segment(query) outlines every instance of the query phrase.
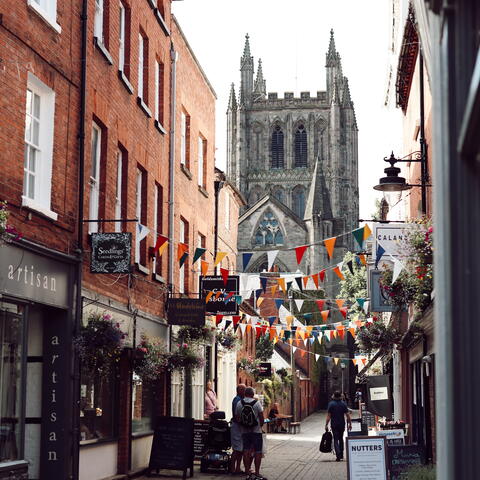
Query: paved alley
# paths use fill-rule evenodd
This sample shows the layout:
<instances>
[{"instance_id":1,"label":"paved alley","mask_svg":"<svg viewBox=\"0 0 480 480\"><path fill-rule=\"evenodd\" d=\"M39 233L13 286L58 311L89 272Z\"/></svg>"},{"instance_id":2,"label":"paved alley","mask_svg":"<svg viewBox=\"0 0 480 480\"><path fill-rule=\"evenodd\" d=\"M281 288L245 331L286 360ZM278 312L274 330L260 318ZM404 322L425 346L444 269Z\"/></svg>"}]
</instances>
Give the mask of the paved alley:
<instances>
[{"instance_id":1,"label":"paved alley","mask_svg":"<svg viewBox=\"0 0 480 480\"><path fill-rule=\"evenodd\" d=\"M303 421L301 425L301 433L294 434L268 434L267 439L268 452L262 462L261 473L269 480L292 480L296 479L307 480L321 479L326 480L343 480L347 479L346 461L336 462L334 454L322 454L318 449L325 422L325 412L313 414ZM203 474L199 472L199 466L195 465L194 478L209 479L229 479L236 478L243 480L247 476L233 476L222 474ZM170 479L181 478L181 472L172 472L171 477L167 471L161 471L159 478ZM141 479L146 480L147 476Z\"/></svg>"}]
</instances>

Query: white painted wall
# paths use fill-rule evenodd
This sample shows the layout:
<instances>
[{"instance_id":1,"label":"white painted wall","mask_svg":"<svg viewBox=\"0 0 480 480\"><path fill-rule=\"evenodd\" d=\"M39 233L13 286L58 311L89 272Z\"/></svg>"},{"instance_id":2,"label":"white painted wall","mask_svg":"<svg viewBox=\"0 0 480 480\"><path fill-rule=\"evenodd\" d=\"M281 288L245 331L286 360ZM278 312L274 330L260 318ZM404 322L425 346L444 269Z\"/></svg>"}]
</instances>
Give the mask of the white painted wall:
<instances>
[{"instance_id":1,"label":"white painted wall","mask_svg":"<svg viewBox=\"0 0 480 480\"><path fill-rule=\"evenodd\" d=\"M93 446L80 447L79 480L98 480L117 474L117 459L118 447L117 443L110 443Z\"/></svg>"},{"instance_id":2,"label":"white painted wall","mask_svg":"<svg viewBox=\"0 0 480 480\"><path fill-rule=\"evenodd\" d=\"M133 440L132 445L132 470L135 471L148 466L150 458L151 447L153 439L153 435L143 437L139 438Z\"/></svg>"},{"instance_id":3,"label":"white painted wall","mask_svg":"<svg viewBox=\"0 0 480 480\"><path fill-rule=\"evenodd\" d=\"M237 382L236 371L236 351L221 351L219 348L218 357L218 390L217 394L219 410L225 411L226 419L229 420L232 416L231 403L236 393L236 386Z\"/></svg>"}]
</instances>

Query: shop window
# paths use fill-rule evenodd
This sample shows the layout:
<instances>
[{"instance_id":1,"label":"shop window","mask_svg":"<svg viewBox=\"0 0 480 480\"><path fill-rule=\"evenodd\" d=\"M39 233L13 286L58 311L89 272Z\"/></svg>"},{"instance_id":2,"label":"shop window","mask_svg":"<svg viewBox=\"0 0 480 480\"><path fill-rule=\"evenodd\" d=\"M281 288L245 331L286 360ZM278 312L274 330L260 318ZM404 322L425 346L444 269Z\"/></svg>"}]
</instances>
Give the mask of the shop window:
<instances>
[{"instance_id":1,"label":"shop window","mask_svg":"<svg viewBox=\"0 0 480 480\"><path fill-rule=\"evenodd\" d=\"M0 353L1 357L0 380L0 462L14 461L20 459L22 454L22 447L21 442L23 426L21 420L23 407L24 389L22 378L23 370L22 366L23 348L23 317L21 309L17 305L0 302Z\"/></svg>"},{"instance_id":2,"label":"shop window","mask_svg":"<svg viewBox=\"0 0 480 480\"><path fill-rule=\"evenodd\" d=\"M143 382L138 375L134 374L133 377L132 404L132 433L136 433L147 432L153 430L154 404L154 388L151 383Z\"/></svg>"},{"instance_id":3,"label":"shop window","mask_svg":"<svg viewBox=\"0 0 480 480\"><path fill-rule=\"evenodd\" d=\"M87 442L95 440L110 439L115 436L114 424L115 414L115 403L114 399L116 398L115 371L108 376L92 375L91 370L82 369L81 374L80 409L80 436L81 442Z\"/></svg>"}]
</instances>

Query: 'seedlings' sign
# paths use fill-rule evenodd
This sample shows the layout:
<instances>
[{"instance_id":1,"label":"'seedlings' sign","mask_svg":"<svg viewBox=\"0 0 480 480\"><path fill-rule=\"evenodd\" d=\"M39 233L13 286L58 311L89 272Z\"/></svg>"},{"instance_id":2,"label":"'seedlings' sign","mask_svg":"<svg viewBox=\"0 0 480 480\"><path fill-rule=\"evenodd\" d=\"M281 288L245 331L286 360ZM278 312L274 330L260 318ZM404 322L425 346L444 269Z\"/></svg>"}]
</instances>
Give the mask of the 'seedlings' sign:
<instances>
[{"instance_id":1,"label":"'seedlings' sign","mask_svg":"<svg viewBox=\"0 0 480 480\"><path fill-rule=\"evenodd\" d=\"M180 325L201 326L205 326L205 303L203 299L195 299L183 298L177 299L173 298L169 298L167 302L167 323L171 325Z\"/></svg>"},{"instance_id":2,"label":"'seedlings' sign","mask_svg":"<svg viewBox=\"0 0 480 480\"><path fill-rule=\"evenodd\" d=\"M239 307L234 296L238 295L239 285L239 276L229 276L226 284L226 286L222 276L200 276L200 294L203 299L205 299L209 291L214 293L206 304L206 315L238 315ZM225 301L225 295L231 294L233 291L233 294ZM216 298L218 292L223 294Z\"/></svg>"},{"instance_id":3,"label":"'seedlings' sign","mask_svg":"<svg viewBox=\"0 0 480 480\"><path fill-rule=\"evenodd\" d=\"M347 437L347 450L348 480L387 480L387 443L385 437L357 436Z\"/></svg>"},{"instance_id":4,"label":"'seedlings' sign","mask_svg":"<svg viewBox=\"0 0 480 480\"><path fill-rule=\"evenodd\" d=\"M132 233L113 233L93 233L91 238L92 246L91 264L90 267L91 273L130 273Z\"/></svg>"}]
</instances>

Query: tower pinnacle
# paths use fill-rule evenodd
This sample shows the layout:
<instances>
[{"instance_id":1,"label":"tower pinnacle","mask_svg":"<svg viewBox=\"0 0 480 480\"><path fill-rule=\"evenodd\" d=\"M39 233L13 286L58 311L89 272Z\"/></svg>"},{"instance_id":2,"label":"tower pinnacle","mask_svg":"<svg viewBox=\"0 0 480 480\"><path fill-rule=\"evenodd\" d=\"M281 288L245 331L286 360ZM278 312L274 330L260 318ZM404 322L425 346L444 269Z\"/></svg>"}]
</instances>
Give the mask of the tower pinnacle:
<instances>
[{"instance_id":1,"label":"tower pinnacle","mask_svg":"<svg viewBox=\"0 0 480 480\"><path fill-rule=\"evenodd\" d=\"M254 93L257 98L263 98L266 94L266 82L264 79L263 75L262 62L260 58L258 62L257 74L254 87Z\"/></svg>"}]
</instances>

